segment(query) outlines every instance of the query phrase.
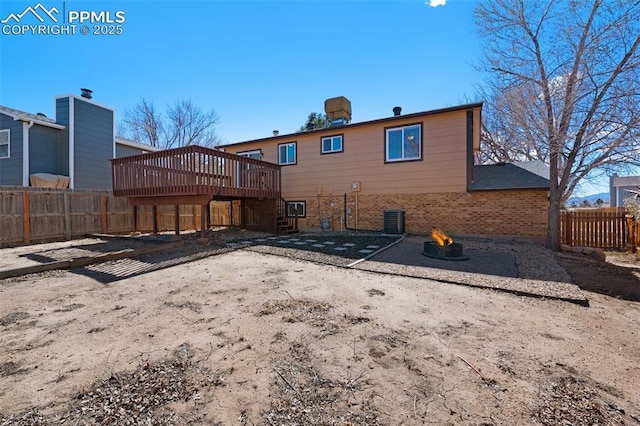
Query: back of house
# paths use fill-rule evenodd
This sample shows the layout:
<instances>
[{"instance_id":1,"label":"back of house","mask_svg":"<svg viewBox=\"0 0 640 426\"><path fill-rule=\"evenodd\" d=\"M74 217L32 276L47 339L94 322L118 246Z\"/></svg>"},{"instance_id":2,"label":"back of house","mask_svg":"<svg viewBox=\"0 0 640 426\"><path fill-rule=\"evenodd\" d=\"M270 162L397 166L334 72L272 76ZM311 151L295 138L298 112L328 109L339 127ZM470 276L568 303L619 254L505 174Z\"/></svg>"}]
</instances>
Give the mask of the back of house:
<instances>
[{"instance_id":1,"label":"back of house","mask_svg":"<svg viewBox=\"0 0 640 426\"><path fill-rule=\"evenodd\" d=\"M549 180L513 164L486 166L474 165L474 152L480 150L481 102L403 115L400 108L394 108L390 117L352 124L342 115L325 127L284 135L275 133L271 137L219 146L224 151L281 165L282 196L289 204L289 214L298 217L300 229L332 229L385 230L389 218L400 218L398 232L427 233L435 225L453 233L543 236L546 232L546 215Z\"/></svg>"}]
</instances>

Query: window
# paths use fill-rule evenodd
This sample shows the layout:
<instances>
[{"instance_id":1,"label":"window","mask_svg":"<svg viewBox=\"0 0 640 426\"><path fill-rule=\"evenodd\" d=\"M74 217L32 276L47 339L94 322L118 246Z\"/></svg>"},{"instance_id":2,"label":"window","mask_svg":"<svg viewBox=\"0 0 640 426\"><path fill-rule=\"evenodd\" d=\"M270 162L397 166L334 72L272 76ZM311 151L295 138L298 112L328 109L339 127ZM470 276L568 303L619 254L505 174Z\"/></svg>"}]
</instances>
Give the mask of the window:
<instances>
[{"instance_id":1,"label":"window","mask_svg":"<svg viewBox=\"0 0 640 426\"><path fill-rule=\"evenodd\" d=\"M283 165L291 165L296 164L296 151L297 145L296 141L291 143L279 144L278 147L278 164Z\"/></svg>"},{"instance_id":2,"label":"window","mask_svg":"<svg viewBox=\"0 0 640 426\"><path fill-rule=\"evenodd\" d=\"M240 156L241 156L258 160L262 160L262 151L260 150L253 150L251 151L240 152L236 154Z\"/></svg>"},{"instance_id":3,"label":"window","mask_svg":"<svg viewBox=\"0 0 640 426\"><path fill-rule=\"evenodd\" d=\"M321 153L324 154L332 153L343 152L343 135L336 135L332 136L326 137L321 138Z\"/></svg>"},{"instance_id":4,"label":"window","mask_svg":"<svg viewBox=\"0 0 640 426\"><path fill-rule=\"evenodd\" d=\"M402 127L390 128L385 128L385 162L409 161L422 159L422 143L421 134L422 124L415 124Z\"/></svg>"},{"instance_id":5,"label":"window","mask_svg":"<svg viewBox=\"0 0 640 426\"><path fill-rule=\"evenodd\" d=\"M4 130L0 130L0 158L9 158L10 156L10 132L9 128Z\"/></svg>"},{"instance_id":6,"label":"window","mask_svg":"<svg viewBox=\"0 0 640 426\"><path fill-rule=\"evenodd\" d=\"M306 217L306 202L304 201L292 201L288 202L288 208L287 215L290 217Z\"/></svg>"}]
</instances>

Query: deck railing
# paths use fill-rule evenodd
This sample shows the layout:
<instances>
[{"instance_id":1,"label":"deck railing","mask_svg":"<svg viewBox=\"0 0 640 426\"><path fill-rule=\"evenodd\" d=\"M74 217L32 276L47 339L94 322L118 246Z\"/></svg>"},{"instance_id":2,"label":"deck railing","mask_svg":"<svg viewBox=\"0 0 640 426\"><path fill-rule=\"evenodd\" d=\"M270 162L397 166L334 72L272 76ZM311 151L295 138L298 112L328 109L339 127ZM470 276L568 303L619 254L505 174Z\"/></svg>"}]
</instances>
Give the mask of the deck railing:
<instances>
[{"instance_id":1,"label":"deck railing","mask_svg":"<svg viewBox=\"0 0 640 426\"><path fill-rule=\"evenodd\" d=\"M113 192L115 196L128 197L148 197L206 195L222 198L241 198L245 197L258 198L280 198L280 166L270 163L228 153L218 150L195 145L115 159L112 160Z\"/></svg>"}]
</instances>

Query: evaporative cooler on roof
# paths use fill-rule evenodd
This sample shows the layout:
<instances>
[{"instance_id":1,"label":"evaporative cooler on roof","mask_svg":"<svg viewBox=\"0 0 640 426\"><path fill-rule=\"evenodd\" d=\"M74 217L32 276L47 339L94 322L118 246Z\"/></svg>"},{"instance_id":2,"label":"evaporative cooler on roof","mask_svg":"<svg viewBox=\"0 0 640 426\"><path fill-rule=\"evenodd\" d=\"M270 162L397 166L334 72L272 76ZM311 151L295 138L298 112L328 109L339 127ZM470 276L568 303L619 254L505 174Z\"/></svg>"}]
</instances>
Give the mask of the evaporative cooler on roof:
<instances>
[{"instance_id":1,"label":"evaporative cooler on roof","mask_svg":"<svg viewBox=\"0 0 640 426\"><path fill-rule=\"evenodd\" d=\"M342 96L338 97L332 98L325 100L325 111L327 118L331 125L346 124L351 121L351 113L352 113L350 101L346 97Z\"/></svg>"}]
</instances>

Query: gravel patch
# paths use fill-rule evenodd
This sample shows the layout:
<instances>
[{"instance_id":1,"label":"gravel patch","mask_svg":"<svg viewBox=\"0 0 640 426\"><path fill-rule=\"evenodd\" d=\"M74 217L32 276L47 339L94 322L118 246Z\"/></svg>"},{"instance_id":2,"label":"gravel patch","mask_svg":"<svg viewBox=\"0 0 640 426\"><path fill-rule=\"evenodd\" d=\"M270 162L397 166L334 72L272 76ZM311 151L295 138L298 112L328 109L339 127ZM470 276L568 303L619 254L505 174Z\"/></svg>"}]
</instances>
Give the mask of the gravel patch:
<instances>
[{"instance_id":1,"label":"gravel patch","mask_svg":"<svg viewBox=\"0 0 640 426\"><path fill-rule=\"evenodd\" d=\"M572 284L569 275L556 261L553 253L536 244L531 243L474 238L456 239L465 245L465 251L473 258L468 261L451 262L428 258L422 255L422 247L428 236L410 236L400 243L355 266L356 269L436 280L443 282L504 291L522 295L559 299L588 306L588 301L578 286Z\"/></svg>"}]
</instances>

